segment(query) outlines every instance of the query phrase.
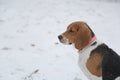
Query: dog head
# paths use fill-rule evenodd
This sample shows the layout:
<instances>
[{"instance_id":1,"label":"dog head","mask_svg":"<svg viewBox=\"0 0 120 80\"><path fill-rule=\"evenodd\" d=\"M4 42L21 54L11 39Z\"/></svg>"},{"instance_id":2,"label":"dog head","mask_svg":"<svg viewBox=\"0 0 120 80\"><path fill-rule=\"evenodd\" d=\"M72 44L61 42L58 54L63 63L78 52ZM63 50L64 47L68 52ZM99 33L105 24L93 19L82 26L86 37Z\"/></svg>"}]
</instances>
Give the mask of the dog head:
<instances>
[{"instance_id":1,"label":"dog head","mask_svg":"<svg viewBox=\"0 0 120 80\"><path fill-rule=\"evenodd\" d=\"M87 24L84 22L80 21L78 22L74 22L72 23L68 26L66 31L60 35L58 37L61 43L66 44L74 44L76 49L81 50L79 49L83 49L86 45L88 45L91 39L94 35L94 34Z\"/></svg>"}]
</instances>

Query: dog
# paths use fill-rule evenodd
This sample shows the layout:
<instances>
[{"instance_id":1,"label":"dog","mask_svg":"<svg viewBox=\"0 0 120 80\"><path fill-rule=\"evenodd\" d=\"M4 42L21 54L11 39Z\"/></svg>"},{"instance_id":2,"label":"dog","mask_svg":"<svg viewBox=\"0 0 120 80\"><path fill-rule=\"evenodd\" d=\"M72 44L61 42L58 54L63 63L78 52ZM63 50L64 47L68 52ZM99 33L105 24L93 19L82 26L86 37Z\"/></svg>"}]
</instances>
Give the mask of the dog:
<instances>
[{"instance_id":1,"label":"dog","mask_svg":"<svg viewBox=\"0 0 120 80\"><path fill-rule=\"evenodd\" d=\"M65 32L58 36L60 42L64 44L69 45L73 44L76 49L78 50L79 54L79 58L78 62L79 66L80 67L82 71L88 79L89 80L120 80L120 56L114 51L110 48L104 43L100 41L96 38L96 36L92 30L91 29L86 22L82 21L78 21L71 23L67 28L67 30Z\"/></svg>"}]
</instances>

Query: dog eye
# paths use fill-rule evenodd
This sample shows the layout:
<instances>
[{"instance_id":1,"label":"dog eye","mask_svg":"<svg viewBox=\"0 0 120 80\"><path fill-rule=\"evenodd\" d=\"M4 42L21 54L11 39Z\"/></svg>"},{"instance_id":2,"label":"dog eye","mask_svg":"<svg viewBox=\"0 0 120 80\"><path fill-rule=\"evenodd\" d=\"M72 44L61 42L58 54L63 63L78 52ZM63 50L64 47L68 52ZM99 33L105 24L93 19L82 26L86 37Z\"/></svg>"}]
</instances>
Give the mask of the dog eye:
<instances>
[{"instance_id":1,"label":"dog eye","mask_svg":"<svg viewBox=\"0 0 120 80\"><path fill-rule=\"evenodd\" d=\"M71 29L70 32L74 32L75 31Z\"/></svg>"}]
</instances>

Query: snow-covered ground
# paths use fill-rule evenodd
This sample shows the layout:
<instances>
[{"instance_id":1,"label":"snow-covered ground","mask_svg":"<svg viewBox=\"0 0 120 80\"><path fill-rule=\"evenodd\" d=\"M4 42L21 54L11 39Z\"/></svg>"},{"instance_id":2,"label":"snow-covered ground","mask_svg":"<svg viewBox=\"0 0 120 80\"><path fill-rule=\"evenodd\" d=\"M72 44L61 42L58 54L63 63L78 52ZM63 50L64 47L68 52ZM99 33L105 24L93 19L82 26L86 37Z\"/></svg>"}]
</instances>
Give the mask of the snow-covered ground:
<instances>
[{"instance_id":1,"label":"snow-covered ground","mask_svg":"<svg viewBox=\"0 0 120 80\"><path fill-rule=\"evenodd\" d=\"M85 0L87 1L81 0L0 0L0 80L87 80L85 76L82 73L77 64L78 56L77 50L76 50L71 46L67 46L62 44L58 42L57 36L62 33L66 29L67 25L74 21L86 21L96 34L99 39L106 43L117 52L120 53L120 19L120 5L119 0L115 0L115 2L111 0L111 2L101 0L97 1L93 0Z\"/></svg>"}]
</instances>

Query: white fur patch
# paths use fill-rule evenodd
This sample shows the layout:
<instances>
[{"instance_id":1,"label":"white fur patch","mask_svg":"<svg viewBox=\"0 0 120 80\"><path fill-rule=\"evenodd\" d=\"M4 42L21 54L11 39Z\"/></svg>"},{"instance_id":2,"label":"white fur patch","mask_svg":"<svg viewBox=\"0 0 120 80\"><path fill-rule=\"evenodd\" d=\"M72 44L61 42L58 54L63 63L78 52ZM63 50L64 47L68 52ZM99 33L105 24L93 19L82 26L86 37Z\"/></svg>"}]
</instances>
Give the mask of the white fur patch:
<instances>
[{"instance_id":1,"label":"white fur patch","mask_svg":"<svg viewBox=\"0 0 120 80\"><path fill-rule=\"evenodd\" d=\"M93 46L89 45L85 48L83 50L79 51L79 61L78 62L79 66L88 79L89 80L102 80L102 77L98 77L90 73L86 66L87 61L90 55L91 51L97 47L98 45L102 44L100 41L96 40L97 44ZM91 42L91 44L92 44L92 43Z\"/></svg>"},{"instance_id":2,"label":"white fur patch","mask_svg":"<svg viewBox=\"0 0 120 80\"><path fill-rule=\"evenodd\" d=\"M115 79L116 80L120 80L120 76Z\"/></svg>"}]
</instances>

